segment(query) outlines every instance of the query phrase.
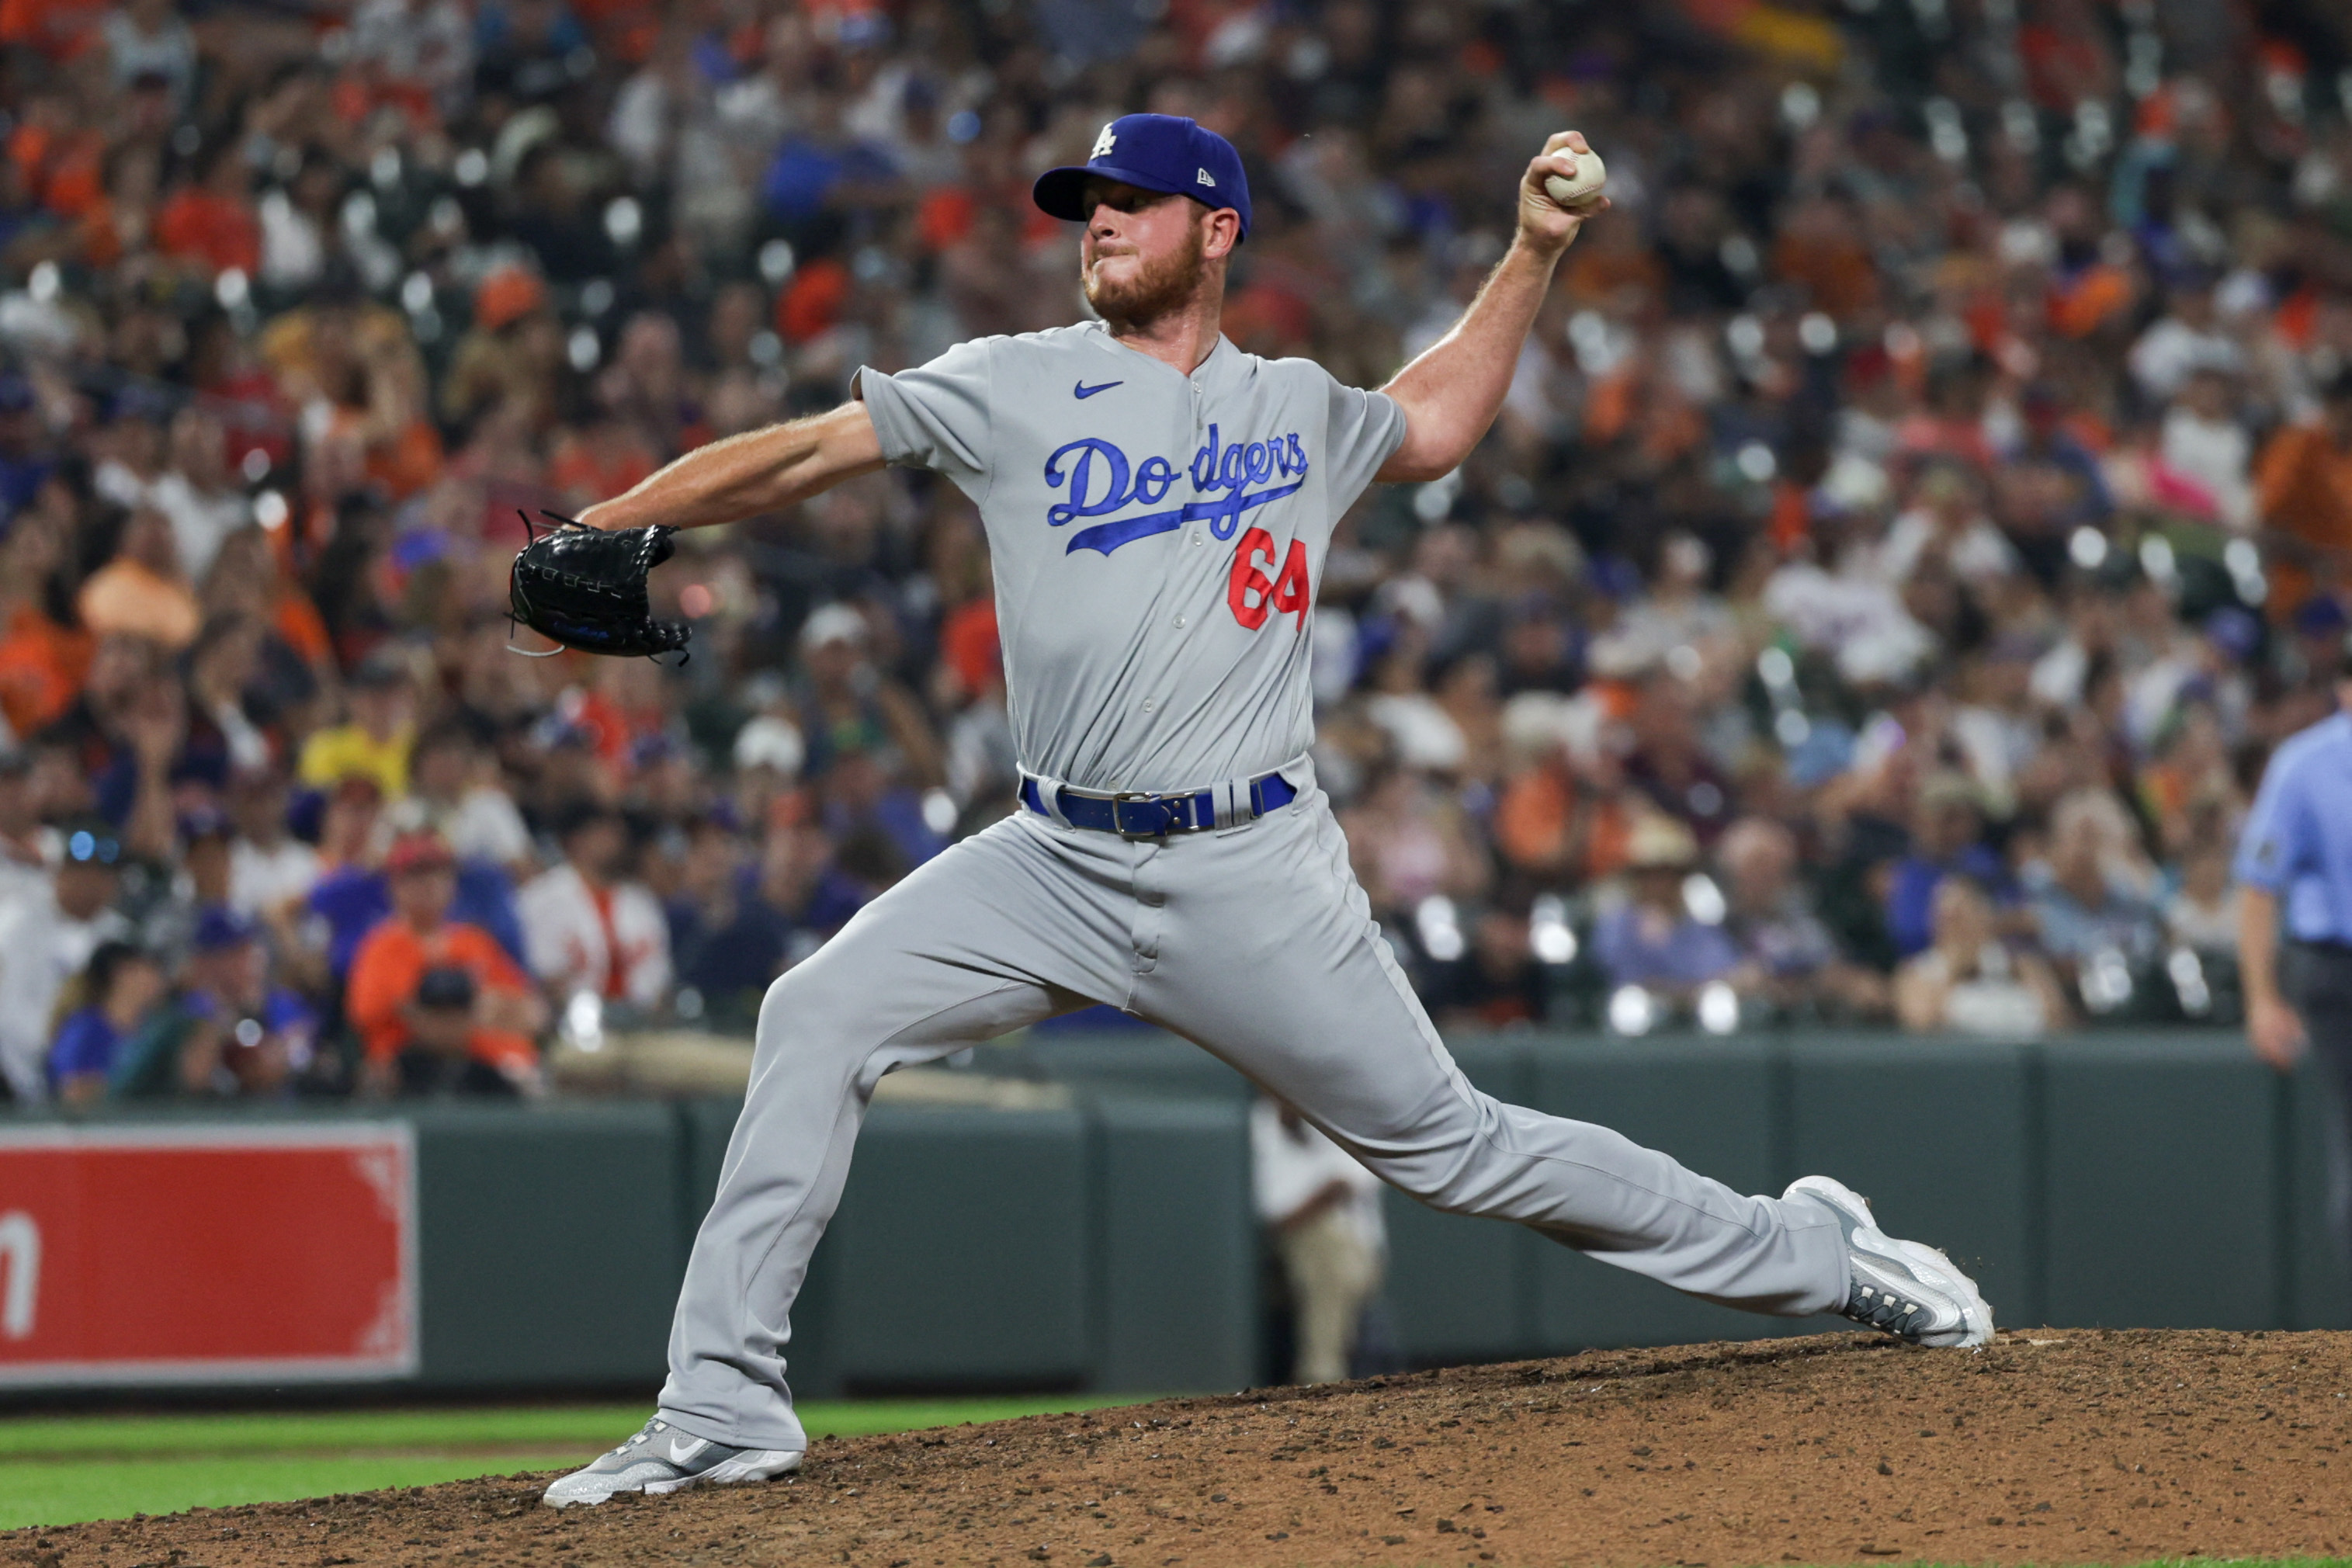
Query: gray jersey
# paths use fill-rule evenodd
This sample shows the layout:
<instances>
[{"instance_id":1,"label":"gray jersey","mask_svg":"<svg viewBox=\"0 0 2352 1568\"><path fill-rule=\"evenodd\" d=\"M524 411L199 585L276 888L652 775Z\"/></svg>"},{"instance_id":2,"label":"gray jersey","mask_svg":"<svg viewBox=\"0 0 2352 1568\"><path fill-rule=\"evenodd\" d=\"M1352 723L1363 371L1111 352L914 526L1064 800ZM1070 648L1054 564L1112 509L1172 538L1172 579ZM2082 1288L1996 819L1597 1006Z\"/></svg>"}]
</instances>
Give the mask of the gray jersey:
<instances>
[{"instance_id":1,"label":"gray jersey","mask_svg":"<svg viewBox=\"0 0 2352 1568\"><path fill-rule=\"evenodd\" d=\"M1352 874L1347 844L1309 766L1287 773L1296 798L1224 831L1129 838L1022 809L955 844L866 905L830 942L777 980L762 1005L749 1092L681 1289L659 1418L682 1433L781 1463L807 1447L785 1377L792 1310L814 1248L842 1196L856 1131L880 1077L1101 1001L1202 1044L1309 1121L1374 1173L1442 1210L1504 1217L1706 1299L1793 1315L1837 1310L1861 1279L1836 1215L1818 1201L1743 1196L1608 1130L1496 1102L1460 1073L1421 1006ZM980 505L992 550L1013 728L1032 772L1097 789L1203 787L1288 763L1312 738L1306 624L1334 521L1402 440L1404 419L1390 398L1345 388L1307 362L1263 362L1222 342L1191 378L1084 327L966 343L919 370L859 378L887 460L945 473ZM1970 1331L1990 1336L1989 1312L1969 1289Z\"/></svg>"},{"instance_id":2,"label":"gray jersey","mask_svg":"<svg viewBox=\"0 0 2352 1568\"><path fill-rule=\"evenodd\" d=\"M1334 524L1404 438L1405 419L1390 397L1341 385L1316 363L1250 356L1223 339L1192 375L1119 343L1098 323L972 341L896 376L862 369L856 380L889 464L930 468L955 482L980 508L992 552L1012 731L1030 772L1092 790L1180 790L1271 770L1305 752L1313 737L1307 622Z\"/></svg>"}]
</instances>

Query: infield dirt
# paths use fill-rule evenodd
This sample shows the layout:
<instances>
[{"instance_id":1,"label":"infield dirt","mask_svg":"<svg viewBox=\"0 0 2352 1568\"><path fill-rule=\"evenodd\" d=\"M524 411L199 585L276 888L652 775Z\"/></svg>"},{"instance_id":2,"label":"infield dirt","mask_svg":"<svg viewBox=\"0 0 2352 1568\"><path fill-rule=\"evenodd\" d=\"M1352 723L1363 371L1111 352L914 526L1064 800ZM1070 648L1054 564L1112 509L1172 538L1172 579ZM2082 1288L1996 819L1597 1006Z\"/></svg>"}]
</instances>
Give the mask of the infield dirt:
<instances>
[{"instance_id":1,"label":"infield dirt","mask_svg":"<svg viewBox=\"0 0 2352 1568\"><path fill-rule=\"evenodd\" d=\"M2109 1563L2187 1556L2341 1555L2352 1551L2352 1334L2038 1330L2005 1334L1985 1352L1923 1351L1853 1334L1580 1356L816 1444L802 1474L773 1483L552 1511L525 1477L0 1534L0 1563L93 1568L376 1564L851 1563L878 1568L976 1563L1210 1568L1318 1563L1779 1564L1897 1561Z\"/></svg>"}]
</instances>

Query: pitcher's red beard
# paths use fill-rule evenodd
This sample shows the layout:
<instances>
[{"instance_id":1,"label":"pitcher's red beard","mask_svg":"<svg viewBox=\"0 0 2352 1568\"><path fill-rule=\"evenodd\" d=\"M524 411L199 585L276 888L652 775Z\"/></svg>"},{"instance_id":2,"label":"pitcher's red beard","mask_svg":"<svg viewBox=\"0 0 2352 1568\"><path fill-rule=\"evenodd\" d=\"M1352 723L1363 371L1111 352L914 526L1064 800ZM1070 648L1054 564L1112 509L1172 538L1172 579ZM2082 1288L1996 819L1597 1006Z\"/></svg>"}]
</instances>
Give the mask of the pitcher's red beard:
<instances>
[{"instance_id":1,"label":"pitcher's red beard","mask_svg":"<svg viewBox=\"0 0 2352 1568\"><path fill-rule=\"evenodd\" d=\"M1185 246L1143 266L1131 279L1118 283L1106 282L1092 267L1082 269L1082 287L1088 304L1114 328L1131 327L1152 321L1181 306L1195 292L1202 265L1206 234L1202 226L1191 226Z\"/></svg>"}]
</instances>

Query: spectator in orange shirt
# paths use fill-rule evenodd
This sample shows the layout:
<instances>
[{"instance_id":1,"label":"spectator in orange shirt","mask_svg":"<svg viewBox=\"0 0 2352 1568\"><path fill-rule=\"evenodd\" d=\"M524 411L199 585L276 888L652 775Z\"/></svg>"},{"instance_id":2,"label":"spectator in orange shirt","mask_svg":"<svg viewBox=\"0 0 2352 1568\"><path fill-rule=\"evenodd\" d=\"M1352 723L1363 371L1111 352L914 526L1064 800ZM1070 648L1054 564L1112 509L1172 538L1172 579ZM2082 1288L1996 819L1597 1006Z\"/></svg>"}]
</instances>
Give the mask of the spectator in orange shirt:
<instances>
[{"instance_id":1,"label":"spectator in orange shirt","mask_svg":"<svg viewBox=\"0 0 2352 1568\"><path fill-rule=\"evenodd\" d=\"M546 1024L546 1008L527 977L485 930L446 918L456 893L456 860L445 842L432 832L417 832L397 840L386 859L394 911L362 941L352 966L344 1009L366 1052L363 1080L373 1091L534 1093L541 1085L532 1037Z\"/></svg>"},{"instance_id":2,"label":"spectator in orange shirt","mask_svg":"<svg viewBox=\"0 0 2352 1568\"><path fill-rule=\"evenodd\" d=\"M2346 369L2326 388L2320 418L2313 424L2293 426L2277 433L2263 451L2256 472L2258 516L2266 526L2293 535L2327 553L2307 564L2322 583L2344 576L2352 562L2352 368ZM2298 603L2303 594L2282 594L2282 602Z\"/></svg>"},{"instance_id":3,"label":"spectator in orange shirt","mask_svg":"<svg viewBox=\"0 0 2352 1568\"><path fill-rule=\"evenodd\" d=\"M201 261L215 272L236 267L251 277L259 266L260 229L249 195L248 175L241 143L231 139L210 161L201 184L182 186L165 203L154 220L154 237L158 248L167 255Z\"/></svg>"},{"instance_id":4,"label":"spectator in orange shirt","mask_svg":"<svg viewBox=\"0 0 2352 1568\"><path fill-rule=\"evenodd\" d=\"M142 637L176 654L194 641L203 624L199 605L180 570L176 548L168 517L150 507L141 507L126 521L116 556L84 583L76 600L84 627L95 637L121 634Z\"/></svg>"},{"instance_id":5,"label":"spectator in orange shirt","mask_svg":"<svg viewBox=\"0 0 2352 1568\"><path fill-rule=\"evenodd\" d=\"M0 546L0 714L16 735L29 735L48 725L70 707L87 678L95 641L86 631L67 624L58 616L58 580L75 525L44 508L18 513Z\"/></svg>"},{"instance_id":6,"label":"spectator in orange shirt","mask_svg":"<svg viewBox=\"0 0 2352 1568\"><path fill-rule=\"evenodd\" d=\"M547 479L567 508L577 511L605 497L624 493L659 468L662 459L634 425L609 417L579 428L564 428L555 437Z\"/></svg>"},{"instance_id":7,"label":"spectator in orange shirt","mask_svg":"<svg viewBox=\"0 0 2352 1568\"><path fill-rule=\"evenodd\" d=\"M202 606L207 617L229 615L263 620L288 652L296 657L318 684L331 684L334 673L332 645L323 618L297 579L284 570L271 534L257 525L237 530L223 541L205 580Z\"/></svg>"},{"instance_id":8,"label":"spectator in orange shirt","mask_svg":"<svg viewBox=\"0 0 2352 1568\"><path fill-rule=\"evenodd\" d=\"M984 588L944 616L939 639L942 669L953 678L953 698L964 699L1002 686L1002 647L993 595Z\"/></svg>"},{"instance_id":9,"label":"spectator in orange shirt","mask_svg":"<svg viewBox=\"0 0 2352 1568\"><path fill-rule=\"evenodd\" d=\"M1502 856L1512 867L1549 880L1566 882L1608 877L1623 868L1634 813L1622 791L1598 787L1579 776L1574 764L1563 752L1514 776L1502 791L1493 828ZM1593 770L1614 775L1622 773L1612 757L1597 760Z\"/></svg>"},{"instance_id":10,"label":"spectator in orange shirt","mask_svg":"<svg viewBox=\"0 0 2352 1568\"><path fill-rule=\"evenodd\" d=\"M70 97L56 92L38 92L28 98L21 121L6 138L6 153L21 184L21 194L62 217L84 217L103 200L106 139L102 133L81 123Z\"/></svg>"},{"instance_id":11,"label":"spectator in orange shirt","mask_svg":"<svg viewBox=\"0 0 2352 1568\"><path fill-rule=\"evenodd\" d=\"M58 60L72 58L99 39L110 7L100 0L0 0L0 43L34 48Z\"/></svg>"}]
</instances>

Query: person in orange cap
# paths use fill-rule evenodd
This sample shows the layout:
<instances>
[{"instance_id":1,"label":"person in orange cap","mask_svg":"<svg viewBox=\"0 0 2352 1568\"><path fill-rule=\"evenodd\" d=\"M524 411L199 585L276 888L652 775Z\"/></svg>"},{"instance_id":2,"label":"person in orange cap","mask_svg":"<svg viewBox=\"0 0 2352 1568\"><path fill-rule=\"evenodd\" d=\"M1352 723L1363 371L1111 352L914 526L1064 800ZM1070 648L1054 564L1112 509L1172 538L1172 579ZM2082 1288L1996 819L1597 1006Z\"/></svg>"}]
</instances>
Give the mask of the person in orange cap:
<instances>
[{"instance_id":1,"label":"person in orange cap","mask_svg":"<svg viewBox=\"0 0 2352 1568\"><path fill-rule=\"evenodd\" d=\"M503 331L509 325L545 307L547 300L544 286L535 275L519 264L510 263L490 270L477 288L474 302L474 319L477 329L494 333Z\"/></svg>"},{"instance_id":2,"label":"person in orange cap","mask_svg":"<svg viewBox=\"0 0 2352 1568\"><path fill-rule=\"evenodd\" d=\"M352 963L345 1010L366 1051L362 1082L378 1093L443 1087L478 1091L528 1092L538 1088L538 1058L532 1037L547 1022L546 1007L529 979L484 929L447 919L457 889L455 856L438 834L420 830L395 840L385 862L394 911L364 938Z\"/></svg>"},{"instance_id":3,"label":"person in orange cap","mask_svg":"<svg viewBox=\"0 0 2352 1568\"><path fill-rule=\"evenodd\" d=\"M534 405L544 400L564 350L562 324L551 309L543 281L522 265L510 263L494 268L476 286L472 328L456 348L442 390L443 413L450 423L462 425L503 401L517 400Z\"/></svg>"}]
</instances>

